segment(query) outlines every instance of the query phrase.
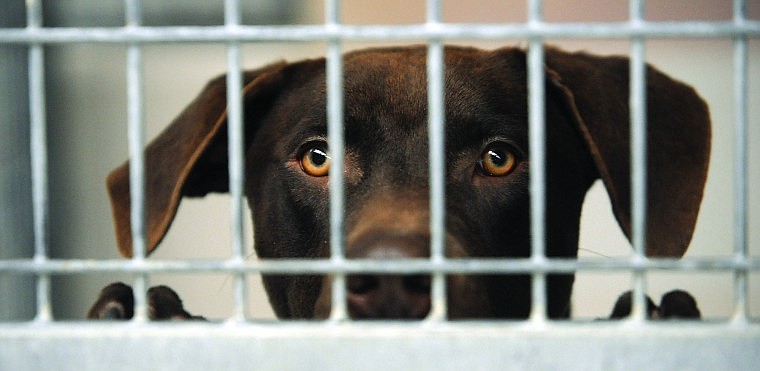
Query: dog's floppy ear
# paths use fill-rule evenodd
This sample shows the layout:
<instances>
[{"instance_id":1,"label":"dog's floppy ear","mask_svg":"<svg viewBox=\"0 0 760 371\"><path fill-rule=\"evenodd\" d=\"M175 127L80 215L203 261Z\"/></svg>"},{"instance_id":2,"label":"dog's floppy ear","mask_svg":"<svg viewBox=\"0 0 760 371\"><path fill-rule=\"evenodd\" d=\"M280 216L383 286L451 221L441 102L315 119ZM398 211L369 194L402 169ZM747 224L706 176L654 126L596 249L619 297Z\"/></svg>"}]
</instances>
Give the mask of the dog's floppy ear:
<instances>
[{"instance_id":1,"label":"dog's floppy ear","mask_svg":"<svg viewBox=\"0 0 760 371\"><path fill-rule=\"evenodd\" d=\"M152 252L164 236L174 217L182 196L201 196L211 192L228 192L227 147L226 77L222 76L210 81L199 95L159 136L150 143L145 152L146 172L146 211L147 247L148 253ZM132 256L132 240L130 220L130 202L129 161L110 173L107 179L107 187L110 196L119 252L126 257ZM278 91L287 64L279 63L257 70L244 72L244 106L258 105L258 111L269 104ZM246 126L246 136L251 135L252 128Z\"/></svg>"},{"instance_id":2,"label":"dog's floppy ear","mask_svg":"<svg viewBox=\"0 0 760 371\"><path fill-rule=\"evenodd\" d=\"M647 256L660 256L679 257L685 253L692 236L702 196L708 168L711 134L709 113L706 104L691 87L674 80L649 66L646 71L647 85L648 175ZM588 147L611 200L615 216L627 236L631 237L629 88L629 60L622 57L600 57L582 53L568 53L554 49L546 49L547 80L551 93L557 93L565 103Z\"/></svg>"}]
</instances>

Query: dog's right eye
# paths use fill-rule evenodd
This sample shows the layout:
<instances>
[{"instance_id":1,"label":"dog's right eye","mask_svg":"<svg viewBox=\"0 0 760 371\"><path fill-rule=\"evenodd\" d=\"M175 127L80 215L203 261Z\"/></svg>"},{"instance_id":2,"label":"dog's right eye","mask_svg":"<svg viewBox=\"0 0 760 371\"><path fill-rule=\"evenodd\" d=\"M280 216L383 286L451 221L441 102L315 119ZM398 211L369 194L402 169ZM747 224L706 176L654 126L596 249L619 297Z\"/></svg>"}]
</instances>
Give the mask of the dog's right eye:
<instances>
[{"instance_id":1,"label":"dog's right eye","mask_svg":"<svg viewBox=\"0 0 760 371\"><path fill-rule=\"evenodd\" d=\"M497 142L489 145L481 155L481 159L478 163L480 169L482 173L489 176L498 177L505 176L511 173L517 165L517 157L511 148L506 144Z\"/></svg>"},{"instance_id":2,"label":"dog's right eye","mask_svg":"<svg viewBox=\"0 0 760 371\"><path fill-rule=\"evenodd\" d=\"M302 170L309 175L317 177L328 176L331 159L327 150L327 144L323 142L312 142L304 146L300 152L299 157Z\"/></svg>"}]
</instances>

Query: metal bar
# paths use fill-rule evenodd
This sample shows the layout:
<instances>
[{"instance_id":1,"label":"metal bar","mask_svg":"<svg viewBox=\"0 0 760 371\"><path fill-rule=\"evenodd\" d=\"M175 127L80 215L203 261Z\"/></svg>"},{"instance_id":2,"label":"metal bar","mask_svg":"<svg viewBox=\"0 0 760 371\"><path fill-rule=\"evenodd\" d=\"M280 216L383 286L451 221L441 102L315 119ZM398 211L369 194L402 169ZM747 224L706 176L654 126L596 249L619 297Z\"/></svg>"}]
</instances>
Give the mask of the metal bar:
<instances>
[{"instance_id":1,"label":"metal bar","mask_svg":"<svg viewBox=\"0 0 760 371\"><path fill-rule=\"evenodd\" d=\"M435 264L445 261L446 208L445 197L446 178L445 155L445 111L444 78L445 70L443 41L439 39L429 39L427 53L427 70L428 124L429 156L430 238L430 261ZM432 276L431 287L431 309L428 317L428 321L443 321L447 317L446 286L445 276L442 272L434 271ZM440 0L427 0L427 26L434 29L440 25L441 5Z\"/></svg>"},{"instance_id":2,"label":"metal bar","mask_svg":"<svg viewBox=\"0 0 760 371\"><path fill-rule=\"evenodd\" d=\"M233 28L240 25L242 20L242 14L240 10L240 5L239 0L225 0L224 6L224 22L225 28Z\"/></svg>"},{"instance_id":3,"label":"metal bar","mask_svg":"<svg viewBox=\"0 0 760 371\"><path fill-rule=\"evenodd\" d=\"M144 273L220 272L239 273L286 273L324 274L333 272L342 273L365 273L410 274L436 272L467 274L510 274L539 272L550 273L571 273L577 271L660 271L677 270L685 272L698 271L760 271L760 258L750 258L738 260L733 257L723 258L695 258L646 260L639 262L628 260L580 261L572 259L546 259L543 263L527 259L449 259L436 264L428 259L413 259L391 262L372 260L353 259L342 262L334 262L330 259L255 260L239 262L232 260L148 260L135 264L121 260L80 260L76 259L58 260L48 259L41 263L31 259L21 260L0 260L0 274L56 274L60 275L86 273L118 272L135 274Z\"/></svg>"},{"instance_id":4,"label":"metal bar","mask_svg":"<svg viewBox=\"0 0 760 371\"><path fill-rule=\"evenodd\" d=\"M531 247L531 260L537 264L546 263L546 148L545 101L544 40L538 37L529 39L528 57L529 141L530 171ZM543 272L535 271L532 276L532 287L531 318L533 322L539 324L545 321L547 313L546 284L546 277ZM543 28L543 5L541 0L529 0L529 25L537 29Z\"/></svg>"},{"instance_id":5,"label":"metal bar","mask_svg":"<svg viewBox=\"0 0 760 371\"><path fill-rule=\"evenodd\" d=\"M128 135L130 162L130 179L132 250L132 262L138 264L145 260L147 247L145 198L145 160L143 150L145 143L144 112L143 98L144 94L143 77L142 52L140 45L136 43L130 43L127 47L127 95ZM148 279L145 274L137 274L134 279L133 286L135 293L135 313L134 320L138 322L148 320L148 306L147 293ZM140 0L125 0L125 15L126 29L135 29L140 27L142 8Z\"/></svg>"},{"instance_id":6,"label":"metal bar","mask_svg":"<svg viewBox=\"0 0 760 371\"><path fill-rule=\"evenodd\" d=\"M43 264L48 260L49 226L49 199L46 116L44 56L44 48L43 44L33 43L29 49L29 83L30 139L33 211L34 219L34 263ZM45 322L52 320L52 311L50 303L50 277L46 274L41 274L37 276L36 289L37 308L36 321ZM35 29L42 27L42 5L41 0L32 0L27 2L27 29Z\"/></svg>"},{"instance_id":7,"label":"metal bar","mask_svg":"<svg viewBox=\"0 0 760 371\"><path fill-rule=\"evenodd\" d=\"M631 224L631 240L634 250L633 261L639 261L644 260L646 251L647 191L647 163L646 82L645 47L643 37L633 37L631 41L630 76L630 133L631 141L630 145L631 157ZM647 318L646 285L644 273L634 271L633 276L633 303L631 321L643 321ZM643 0L630 0L631 23L635 25L643 25L643 17L645 4Z\"/></svg>"},{"instance_id":8,"label":"metal bar","mask_svg":"<svg viewBox=\"0 0 760 371\"><path fill-rule=\"evenodd\" d=\"M735 220L734 243L734 252L736 260L745 261L748 257L748 242L747 238L748 214L747 206L748 202L748 139L749 135L748 124L748 41L746 37L736 36L734 40L733 72L734 88L734 128L735 132L734 155L735 166L734 187L734 216ZM748 270L736 270L734 273L735 309L734 317L736 321L747 321L749 314L749 297ZM746 19L746 2L741 0L734 0L734 22L741 25Z\"/></svg>"},{"instance_id":9,"label":"metal bar","mask_svg":"<svg viewBox=\"0 0 760 371\"><path fill-rule=\"evenodd\" d=\"M242 56L240 42L232 41L227 44L227 111L228 127L229 189L231 197L232 260L243 261L245 257L244 204L243 197L245 180L244 165L244 136L242 96ZM234 307L232 321L245 321L247 304L247 289L245 273L237 273L234 277ZM241 19L239 0L225 0L225 26L230 29L234 29L239 26Z\"/></svg>"},{"instance_id":10,"label":"metal bar","mask_svg":"<svg viewBox=\"0 0 760 371\"><path fill-rule=\"evenodd\" d=\"M146 253L145 208L145 167L143 149L145 142L143 94L144 90L142 78L142 53L138 44L133 43L128 46L127 53L127 65L128 135L130 159L131 221L132 237L133 241L132 250L135 259L143 259ZM127 27L139 27L140 0L126 0Z\"/></svg>"},{"instance_id":11,"label":"metal bar","mask_svg":"<svg viewBox=\"0 0 760 371\"><path fill-rule=\"evenodd\" d=\"M102 369L115 370L154 369L218 369L220 365L227 369L304 369L337 370L355 369L359 363L362 370L482 370L498 368L554 370L572 368L588 370L631 369L662 370L685 369L714 370L752 370L760 361L760 326L697 325L690 323L648 323L632 332L625 322L598 321L594 322L549 322L544 327L525 326L523 322L445 323L429 326L418 322L348 323L326 327L323 322L249 323L221 326L210 323L173 323L126 326L113 323L82 323L52 324L43 331L32 325L0 325L0 368L7 370L48 370L51 364L62 370Z\"/></svg>"},{"instance_id":12,"label":"metal bar","mask_svg":"<svg viewBox=\"0 0 760 371\"><path fill-rule=\"evenodd\" d=\"M446 23L434 28L423 25L390 26L382 25L343 25L265 26L243 25L232 31L222 26L142 27L133 29L93 27L89 28L66 27L37 29L0 29L0 44L19 44L42 43L48 44L69 43L184 43L276 41L283 42L323 41L339 37L345 41L392 41L425 39L468 40L523 40L527 38L561 39L629 39L633 37L654 38L726 38L738 36L755 37L760 36L760 21L748 20L738 25L732 22L649 22L644 26L625 23L546 23L540 28L533 28L525 24L460 24Z\"/></svg>"},{"instance_id":13,"label":"metal bar","mask_svg":"<svg viewBox=\"0 0 760 371\"><path fill-rule=\"evenodd\" d=\"M343 62L341 41L339 37L328 38L327 69L327 105L328 127L328 145L330 149L331 161L331 167L329 187L330 201L330 242L331 254L330 259L337 267L345 263L345 237L344 218L345 206L344 163L345 153L344 130L343 93ZM332 276L332 305L330 319L335 322L343 321L348 318L346 296L346 276L341 272L334 272ZM326 25L328 29L340 27L340 0L328 0L325 4L325 11Z\"/></svg>"}]
</instances>

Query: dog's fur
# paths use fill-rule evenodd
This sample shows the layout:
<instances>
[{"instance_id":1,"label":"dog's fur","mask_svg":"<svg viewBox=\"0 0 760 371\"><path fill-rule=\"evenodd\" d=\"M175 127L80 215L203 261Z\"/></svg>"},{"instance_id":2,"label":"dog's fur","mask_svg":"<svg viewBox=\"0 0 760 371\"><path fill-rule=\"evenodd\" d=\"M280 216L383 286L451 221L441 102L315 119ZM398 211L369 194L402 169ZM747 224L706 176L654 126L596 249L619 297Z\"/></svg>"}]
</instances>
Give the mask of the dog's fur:
<instances>
[{"instance_id":1,"label":"dog's fur","mask_svg":"<svg viewBox=\"0 0 760 371\"><path fill-rule=\"evenodd\" d=\"M528 117L526 56L523 50L508 47L491 51L447 46L445 54L446 150L446 255L453 258L528 257L530 252ZM347 54L344 59L346 223L346 254L348 258L389 259L427 257L429 243L426 48L420 47L363 50ZM253 215L256 253L263 259L328 258L328 178L314 169L325 170L320 151L327 153L325 60L319 59L290 63L279 63L244 73L246 195ZM552 258L577 258L580 213L586 191L600 177L608 191L616 218L626 235L631 235L628 59L621 57L603 57L548 48L545 52L547 153L546 206L546 255ZM647 74L648 172L648 215L646 253L652 257L681 257L692 237L707 172L711 133L708 108L693 89L648 66ZM154 251L169 227L182 197L228 191L225 77L216 78L146 150L148 251ZM531 281L528 275L451 275L448 280L449 318L525 318L531 309ZM429 277L364 275L348 277L348 307L351 318L423 318L430 309ZM280 318L326 318L330 311L330 279L312 275L264 275L264 283L273 309ZM132 253L128 164L123 164L108 177L119 250L127 257ZM548 316L559 319L569 316L573 274L550 274L547 283ZM90 317L104 317L106 305L95 305Z\"/></svg>"}]
</instances>

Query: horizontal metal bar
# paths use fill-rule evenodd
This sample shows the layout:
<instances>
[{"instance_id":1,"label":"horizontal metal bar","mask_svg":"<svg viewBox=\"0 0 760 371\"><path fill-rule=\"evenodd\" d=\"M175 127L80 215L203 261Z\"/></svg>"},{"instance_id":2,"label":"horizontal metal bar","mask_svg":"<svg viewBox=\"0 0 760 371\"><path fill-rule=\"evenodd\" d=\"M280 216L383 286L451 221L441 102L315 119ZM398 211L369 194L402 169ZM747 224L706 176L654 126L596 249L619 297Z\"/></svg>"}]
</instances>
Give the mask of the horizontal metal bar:
<instances>
[{"instance_id":1,"label":"horizontal metal bar","mask_svg":"<svg viewBox=\"0 0 760 371\"><path fill-rule=\"evenodd\" d=\"M760 361L760 325L700 322L633 323L629 321L565 322L549 322L542 326L532 326L527 322L484 322L435 323L423 322L349 322L345 323L303 322L145 323L106 323L102 322L50 324L43 327L32 324L0 325L0 370L48 370L52 364L58 370L106 369L110 370L159 369L165 370L208 369L266 369L372 370L561 369L572 368L590 370L630 369L665 370L681 369L730 370L754 369Z\"/></svg>"},{"instance_id":2,"label":"horizontal metal bar","mask_svg":"<svg viewBox=\"0 0 760 371\"><path fill-rule=\"evenodd\" d=\"M639 272L649 270L698 271L723 271L738 270L755 271L760 270L760 258L745 259L725 258L699 258L639 260L606 260L602 261L559 259L549 259L538 261L531 259L450 259L443 261L432 261L428 259L384 260L345 260L339 264L329 260L304 259L240 261L236 260L151 260L141 261L109 260L49 260L38 262L31 260L0 260L0 274L64 274L105 272L150 273L222 272L227 273L276 273L299 274L326 273L386 273L407 274L429 272L472 274L551 273L568 273L576 271L588 271L611 270Z\"/></svg>"},{"instance_id":3,"label":"horizontal metal bar","mask_svg":"<svg viewBox=\"0 0 760 371\"><path fill-rule=\"evenodd\" d=\"M233 28L222 26L141 27L121 28L82 28L0 29L0 44L57 43L151 43L254 41L318 41L336 39L351 41L385 41L430 39L473 40L543 38L554 39L582 38L627 39L634 37L653 38L712 38L751 37L760 36L760 21L747 21L740 24L729 22L672 22L656 23L650 22L628 23L549 23L535 22L528 24L430 24L399 26L374 25L364 26L342 25L264 26L237 26Z\"/></svg>"}]
</instances>

